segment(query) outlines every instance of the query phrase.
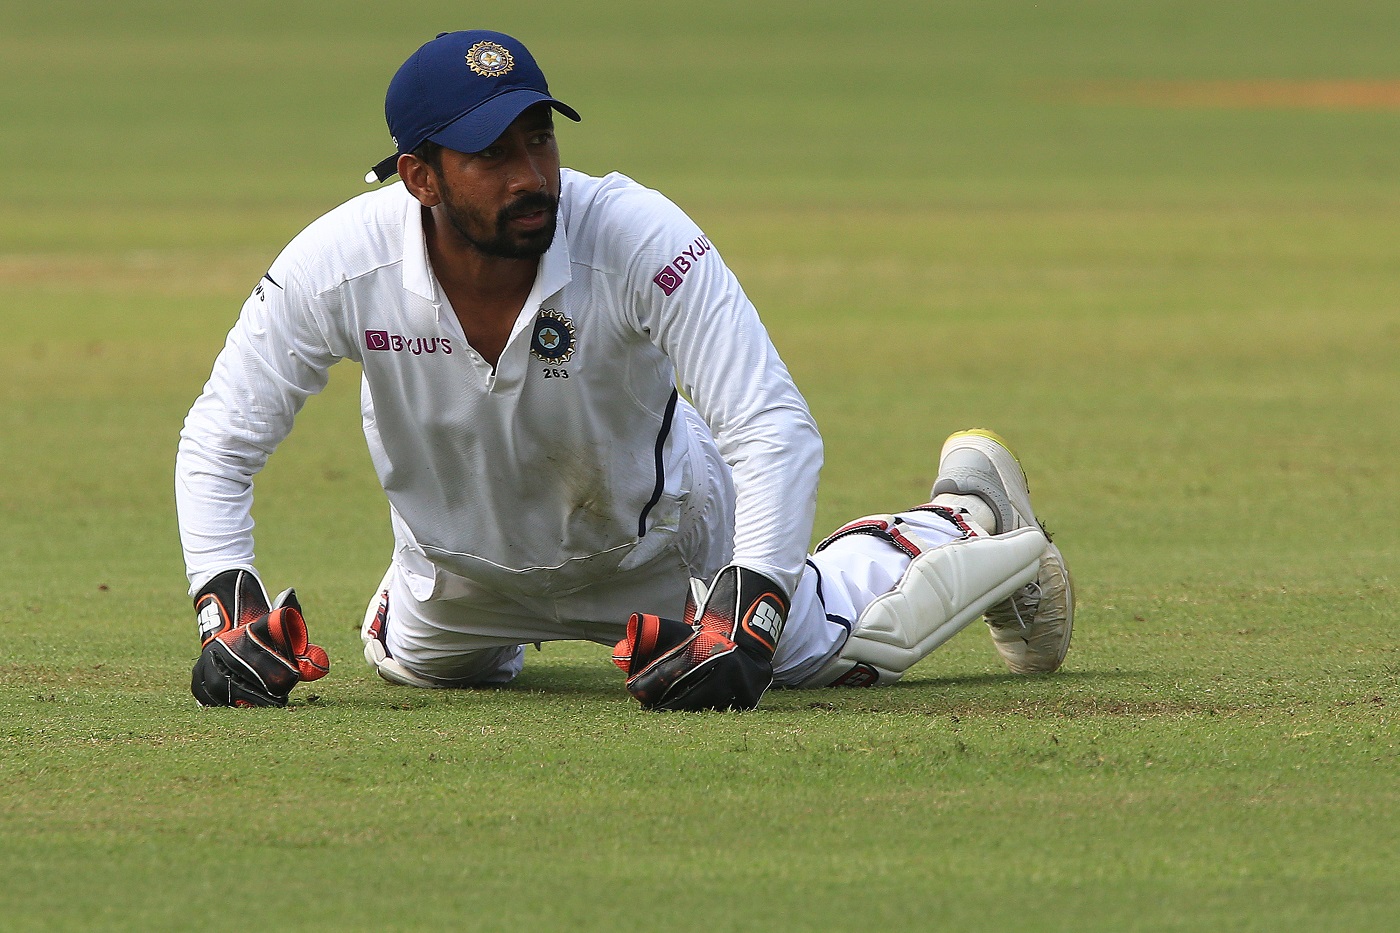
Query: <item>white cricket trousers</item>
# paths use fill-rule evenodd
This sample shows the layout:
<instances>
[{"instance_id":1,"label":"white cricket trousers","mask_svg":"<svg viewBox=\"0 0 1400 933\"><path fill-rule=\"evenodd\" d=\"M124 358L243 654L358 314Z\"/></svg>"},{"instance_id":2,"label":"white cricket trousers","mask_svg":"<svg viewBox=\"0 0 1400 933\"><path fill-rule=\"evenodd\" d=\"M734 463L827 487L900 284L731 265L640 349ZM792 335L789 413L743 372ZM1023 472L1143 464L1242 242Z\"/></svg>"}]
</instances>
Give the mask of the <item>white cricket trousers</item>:
<instances>
[{"instance_id":1,"label":"white cricket trousers","mask_svg":"<svg viewBox=\"0 0 1400 933\"><path fill-rule=\"evenodd\" d=\"M646 611L677 619L682 615L688 577L685 561L668 553L607 587L607 600L618 605L616 616L593 622L561 621L570 617L568 599L535 607L473 588L469 581L439 572L432 598L421 599L421 577L406 569L399 550L371 600L365 618L366 628L377 613L385 614L383 637L388 654L415 674L437 685L461 687L499 685L510 682L523 668L526 644L558 640L586 640L612 647L623 636L630 611ZM850 534L809 557L774 659L776 686L801 687L841 650L860 614L872 600L894 588L912 559L883 537ZM937 547L963 538L961 529L933 512L899 512L898 518L912 527L925 547ZM598 617L597 603L580 595L581 615ZM727 535L731 522L707 525ZM727 505L732 517L732 494Z\"/></svg>"}]
</instances>

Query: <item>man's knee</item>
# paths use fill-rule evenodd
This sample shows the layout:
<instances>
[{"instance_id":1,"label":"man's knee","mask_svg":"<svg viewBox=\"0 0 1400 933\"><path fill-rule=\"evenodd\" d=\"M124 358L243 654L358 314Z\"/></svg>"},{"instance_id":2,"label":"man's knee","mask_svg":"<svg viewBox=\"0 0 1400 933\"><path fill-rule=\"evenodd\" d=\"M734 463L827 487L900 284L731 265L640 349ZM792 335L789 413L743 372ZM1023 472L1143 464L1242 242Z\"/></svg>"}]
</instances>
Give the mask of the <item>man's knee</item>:
<instances>
[{"instance_id":1,"label":"man's knee","mask_svg":"<svg viewBox=\"0 0 1400 933\"><path fill-rule=\"evenodd\" d=\"M375 598L370 603L361 631L365 660L386 682L427 689L499 686L511 682L523 669L524 645L487 646L475 649L463 644L458 650L440 646L415 650L409 646L402 630L407 620L402 597L395 601L391 579L393 573L391 569Z\"/></svg>"}]
</instances>

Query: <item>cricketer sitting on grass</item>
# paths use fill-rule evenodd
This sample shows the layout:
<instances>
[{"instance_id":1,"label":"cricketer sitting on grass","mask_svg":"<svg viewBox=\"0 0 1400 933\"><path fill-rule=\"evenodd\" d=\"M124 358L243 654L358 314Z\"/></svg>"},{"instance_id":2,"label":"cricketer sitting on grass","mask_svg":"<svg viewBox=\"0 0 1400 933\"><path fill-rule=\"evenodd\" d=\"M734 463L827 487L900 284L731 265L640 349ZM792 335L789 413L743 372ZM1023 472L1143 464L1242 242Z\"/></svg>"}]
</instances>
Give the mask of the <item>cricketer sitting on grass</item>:
<instances>
[{"instance_id":1,"label":"cricketer sitting on grass","mask_svg":"<svg viewBox=\"0 0 1400 933\"><path fill-rule=\"evenodd\" d=\"M552 115L580 116L551 95L541 69L519 40L493 31L442 33L416 51L391 79L384 109L396 152L376 166L366 181L401 180L350 200L314 222L280 254L249 296L182 431L175 476L179 526L202 642L191 691L206 706L283 705L294 686L328 671L326 652L309 642L300 604L291 590L272 601L253 567L252 480L341 358L362 364L362 427L390 508L394 554L368 605L362 631L366 660L386 681L425 689L506 684L522 670L525 644L567 638L610 644L629 690L647 709L752 709L768 688L887 684L984 613L995 645L1014 672L1052 672L1066 655L1072 630L1073 596L1063 557L1037 523L1021 466L996 434L974 429L947 438L928 504L850 522L808 555L823 446L812 416L748 299L704 232L664 196L616 173L598 179L560 167Z\"/></svg>"}]
</instances>

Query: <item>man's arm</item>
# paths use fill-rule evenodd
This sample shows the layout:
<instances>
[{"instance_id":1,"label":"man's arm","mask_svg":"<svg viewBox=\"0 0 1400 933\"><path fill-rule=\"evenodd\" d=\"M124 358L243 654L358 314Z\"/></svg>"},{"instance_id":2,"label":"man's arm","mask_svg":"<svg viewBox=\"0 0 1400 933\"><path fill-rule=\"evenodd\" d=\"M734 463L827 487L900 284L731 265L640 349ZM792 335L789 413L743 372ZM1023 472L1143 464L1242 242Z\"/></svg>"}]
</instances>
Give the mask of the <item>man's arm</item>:
<instances>
[{"instance_id":1,"label":"man's arm","mask_svg":"<svg viewBox=\"0 0 1400 933\"><path fill-rule=\"evenodd\" d=\"M673 361L680 386L712 431L722 457L731 466L736 492L733 561L719 571L703 596L687 606L688 625L634 614L613 659L628 675L627 688L646 708L676 710L754 708L772 681L772 661L804 563L814 517L822 444L813 418L752 305L708 239L673 205L656 195L645 238L628 269L638 326Z\"/></svg>"},{"instance_id":2,"label":"man's arm","mask_svg":"<svg viewBox=\"0 0 1400 933\"><path fill-rule=\"evenodd\" d=\"M334 358L294 277L275 265L252 292L214 365L210 379L186 419L177 454L176 498L179 527L202 649L192 671L191 692L204 706L281 706L296 683L322 677L330 666L325 651L308 641L305 623L293 591L287 590L272 604L255 572L251 516L253 478L286 435L306 398L324 388Z\"/></svg>"},{"instance_id":3,"label":"man's arm","mask_svg":"<svg viewBox=\"0 0 1400 933\"><path fill-rule=\"evenodd\" d=\"M657 196L658 206L652 231L635 257L629 273L639 325L675 364L679 384L714 433L722 457L732 467L736 490L734 563L760 572L778 583L790 598L802 571L814 521L818 476L822 461L822 443L815 421L750 301L709 240L679 209Z\"/></svg>"},{"instance_id":4,"label":"man's arm","mask_svg":"<svg viewBox=\"0 0 1400 933\"><path fill-rule=\"evenodd\" d=\"M232 568L252 569L254 557L251 514L254 476L263 468L269 455L290 432L294 418L307 398L325 387L329 368L336 360L294 275L275 265L249 296L201 394L186 417L176 459L175 491L179 528L192 597L217 574Z\"/></svg>"}]
</instances>

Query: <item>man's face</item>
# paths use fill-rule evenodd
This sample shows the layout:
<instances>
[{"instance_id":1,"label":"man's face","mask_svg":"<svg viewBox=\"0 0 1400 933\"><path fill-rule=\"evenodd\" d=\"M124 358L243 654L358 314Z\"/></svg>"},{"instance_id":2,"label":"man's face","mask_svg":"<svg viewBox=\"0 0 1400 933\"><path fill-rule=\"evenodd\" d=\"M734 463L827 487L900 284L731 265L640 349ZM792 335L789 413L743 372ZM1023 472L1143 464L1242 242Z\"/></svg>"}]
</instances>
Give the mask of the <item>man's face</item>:
<instances>
[{"instance_id":1,"label":"man's face","mask_svg":"<svg viewBox=\"0 0 1400 933\"><path fill-rule=\"evenodd\" d=\"M557 223L560 165L550 108L542 103L524 111L491 146L474 154L443 150L441 154L441 214L468 245L487 256L514 259L536 258L546 252L553 239Z\"/></svg>"}]
</instances>

